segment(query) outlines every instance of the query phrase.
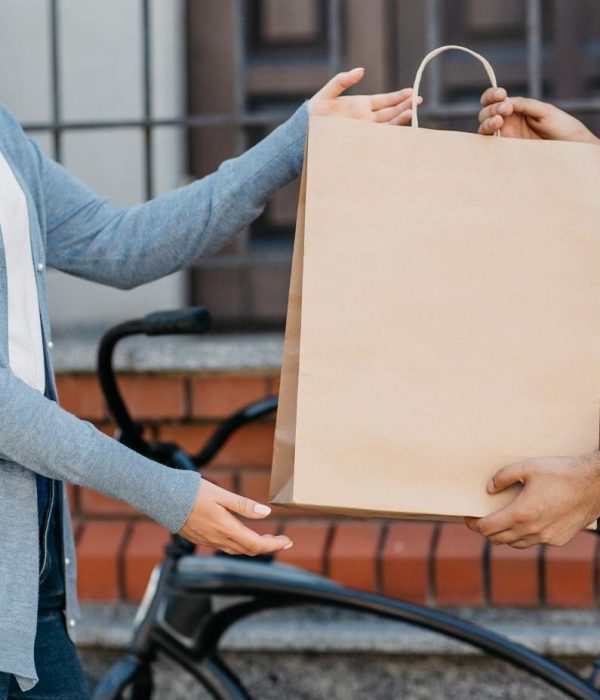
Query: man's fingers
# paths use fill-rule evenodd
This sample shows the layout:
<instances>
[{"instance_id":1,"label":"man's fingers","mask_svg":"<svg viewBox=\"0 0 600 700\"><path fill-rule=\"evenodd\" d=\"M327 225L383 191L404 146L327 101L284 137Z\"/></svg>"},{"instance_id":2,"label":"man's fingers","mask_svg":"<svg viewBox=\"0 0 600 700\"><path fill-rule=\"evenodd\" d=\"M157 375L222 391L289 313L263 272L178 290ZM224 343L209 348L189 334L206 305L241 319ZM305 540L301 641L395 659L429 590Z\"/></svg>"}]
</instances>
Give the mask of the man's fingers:
<instances>
[{"instance_id":1,"label":"man's fingers","mask_svg":"<svg viewBox=\"0 0 600 700\"><path fill-rule=\"evenodd\" d=\"M350 71L338 73L317 93L322 97L329 98L335 98L342 94L343 92L360 81L364 75L365 69L361 67L359 68L355 68Z\"/></svg>"},{"instance_id":2,"label":"man's fingers","mask_svg":"<svg viewBox=\"0 0 600 700\"><path fill-rule=\"evenodd\" d=\"M528 467L526 462L520 462L508 466L501 469L495 473L488 483L487 490L491 494L500 492L517 483L524 483L528 474Z\"/></svg>"},{"instance_id":3,"label":"man's fingers","mask_svg":"<svg viewBox=\"0 0 600 700\"><path fill-rule=\"evenodd\" d=\"M478 131L479 134L486 135L492 135L498 130L502 128L504 124L504 119L499 115L497 115L488 119L487 119L480 124Z\"/></svg>"},{"instance_id":4,"label":"man's fingers","mask_svg":"<svg viewBox=\"0 0 600 700\"><path fill-rule=\"evenodd\" d=\"M519 541L523 539L523 535L518 533L513 529L507 529L492 535L489 535L488 538L492 544L498 545L507 544L511 544L514 542Z\"/></svg>"},{"instance_id":5,"label":"man's fingers","mask_svg":"<svg viewBox=\"0 0 600 700\"><path fill-rule=\"evenodd\" d=\"M510 543L511 547L519 549L524 549L532 547L540 544L539 538L526 537Z\"/></svg>"},{"instance_id":6,"label":"man's fingers","mask_svg":"<svg viewBox=\"0 0 600 700\"><path fill-rule=\"evenodd\" d=\"M497 545L508 545L514 548L522 549L531 547L541 543L541 539L539 535L530 535L524 536L513 530L508 530L493 536L489 537L490 543Z\"/></svg>"},{"instance_id":7,"label":"man's fingers","mask_svg":"<svg viewBox=\"0 0 600 700\"><path fill-rule=\"evenodd\" d=\"M506 100L501 102L493 104L483 108L479 113L478 118L480 123L497 115L504 117L510 116L514 110L514 106L510 100Z\"/></svg>"},{"instance_id":8,"label":"man's fingers","mask_svg":"<svg viewBox=\"0 0 600 700\"><path fill-rule=\"evenodd\" d=\"M467 527L471 530L477 532L478 532L477 525L480 519L480 518L466 516L465 518L464 516L464 522Z\"/></svg>"},{"instance_id":9,"label":"man's fingers","mask_svg":"<svg viewBox=\"0 0 600 700\"><path fill-rule=\"evenodd\" d=\"M498 510L484 517L477 519L470 519L469 527L486 538L508 530L517 530L520 523L527 519L527 513L523 513L524 509L520 501L519 496Z\"/></svg>"},{"instance_id":10,"label":"man's fingers","mask_svg":"<svg viewBox=\"0 0 600 700\"><path fill-rule=\"evenodd\" d=\"M412 88L405 88L398 91L387 93L373 95L371 98L371 106L373 110L380 110L388 107L392 107L404 101L410 100L413 92Z\"/></svg>"},{"instance_id":11,"label":"man's fingers","mask_svg":"<svg viewBox=\"0 0 600 700\"><path fill-rule=\"evenodd\" d=\"M514 112L535 119L542 118L548 114L552 107L540 101L531 98L519 97L511 97L510 100L513 106Z\"/></svg>"},{"instance_id":12,"label":"man's fingers","mask_svg":"<svg viewBox=\"0 0 600 700\"><path fill-rule=\"evenodd\" d=\"M497 88L491 87L486 90L482 95L480 100L482 105L485 106L492 104L495 102L500 102L506 99L507 93L504 88Z\"/></svg>"}]
</instances>

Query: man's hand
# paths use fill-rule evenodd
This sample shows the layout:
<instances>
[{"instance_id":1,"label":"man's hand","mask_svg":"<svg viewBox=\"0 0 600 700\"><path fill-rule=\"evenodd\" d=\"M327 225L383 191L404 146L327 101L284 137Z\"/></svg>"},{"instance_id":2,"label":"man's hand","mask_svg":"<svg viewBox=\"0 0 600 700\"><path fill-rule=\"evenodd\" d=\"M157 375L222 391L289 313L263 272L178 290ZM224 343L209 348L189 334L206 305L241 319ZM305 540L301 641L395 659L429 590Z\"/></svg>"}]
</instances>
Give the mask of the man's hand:
<instances>
[{"instance_id":1,"label":"man's hand","mask_svg":"<svg viewBox=\"0 0 600 700\"><path fill-rule=\"evenodd\" d=\"M516 548L526 548L540 543L561 546L570 541L575 535L593 522L600 514L600 452L580 457L566 457L534 459L512 465L498 471L488 485L488 493L497 493L516 483L523 483L523 488L511 502L499 510L483 518L464 518L468 527L489 539L493 544L508 544Z\"/></svg>"},{"instance_id":2,"label":"man's hand","mask_svg":"<svg viewBox=\"0 0 600 700\"><path fill-rule=\"evenodd\" d=\"M262 519L271 512L269 507L228 491L202 478L193 509L179 534L194 543L208 545L222 550L230 554L244 554L252 556L290 548L293 544L287 536L260 535L241 523L232 513L238 514L253 519Z\"/></svg>"},{"instance_id":3,"label":"man's hand","mask_svg":"<svg viewBox=\"0 0 600 700\"><path fill-rule=\"evenodd\" d=\"M406 125L411 121L412 115L411 106L412 88L406 88L399 91L382 94L363 96L341 96L343 92L359 82L364 75L364 68L356 68L350 71L337 74L318 92L308 101L308 108L310 116L339 116L395 125ZM418 103L422 101L420 97Z\"/></svg>"},{"instance_id":4,"label":"man's hand","mask_svg":"<svg viewBox=\"0 0 600 700\"><path fill-rule=\"evenodd\" d=\"M530 98L518 97L509 98L504 88L488 88L481 97L482 108L479 114L479 134L491 135L499 129L502 136L529 139L541 139L575 141L600 144L600 140L591 133L583 123L567 113L550 104Z\"/></svg>"}]
</instances>

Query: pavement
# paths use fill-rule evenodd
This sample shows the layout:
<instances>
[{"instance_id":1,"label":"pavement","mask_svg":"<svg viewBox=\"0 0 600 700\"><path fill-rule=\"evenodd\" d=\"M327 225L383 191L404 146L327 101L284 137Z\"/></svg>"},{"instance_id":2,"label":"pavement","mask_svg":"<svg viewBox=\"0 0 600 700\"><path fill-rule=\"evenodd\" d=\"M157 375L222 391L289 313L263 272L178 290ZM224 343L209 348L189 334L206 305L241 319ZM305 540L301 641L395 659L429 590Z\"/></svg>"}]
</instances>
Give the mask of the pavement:
<instances>
[{"instance_id":1,"label":"pavement","mask_svg":"<svg viewBox=\"0 0 600 700\"><path fill-rule=\"evenodd\" d=\"M520 671L475 652L465 645L411 626L366 615L308 606L298 608L265 612L239 623L223 638L223 656L242 679L253 697L262 700L351 700L357 698L370 700L452 698L462 699L553 700L564 696ZM571 610L460 609L453 611L461 617L483 625L555 658L580 672L589 673L593 656L600 654L600 610ZM135 607L130 605L85 605L78 644L89 678L96 679L120 655L126 644ZM155 668L156 698L163 700L179 700L205 697L183 672L167 660L161 659Z\"/></svg>"}]
</instances>

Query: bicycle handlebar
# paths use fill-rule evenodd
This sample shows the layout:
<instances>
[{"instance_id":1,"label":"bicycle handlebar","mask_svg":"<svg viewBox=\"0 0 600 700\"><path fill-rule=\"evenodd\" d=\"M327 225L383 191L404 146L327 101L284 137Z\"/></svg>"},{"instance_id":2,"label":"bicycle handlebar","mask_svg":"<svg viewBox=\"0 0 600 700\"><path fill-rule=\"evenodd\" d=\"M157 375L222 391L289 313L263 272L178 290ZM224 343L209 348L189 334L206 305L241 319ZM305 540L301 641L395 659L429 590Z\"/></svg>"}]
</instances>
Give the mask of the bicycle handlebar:
<instances>
[{"instance_id":1,"label":"bicycle handlebar","mask_svg":"<svg viewBox=\"0 0 600 700\"><path fill-rule=\"evenodd\" d=\"M170 443L150 443L143 438L141 426L133 420L124 401L118 386L113 365L114 350L118 342L125 337L142 334L153 336L176 334L202 334L211 329L211 315L205 307L194 307L174 311L162 311L149 314L143 318L125 322L111 328L103 335L99 346L97 358L97 368L100 384L106 400L108 408L120 431L119 441L143 455L177 468L190 469L199 467L211 460L233 433L243 426L272 412L277 408L277 397L269 397L253 403L240 410L219 425L201 450L195 455L188 455L177 445Z\"/></svg>"},{"instance_id":2,"label":"bicycle handlebar","mask_svg":"<svg viewBox=\"0 0 600 700\"><path fill-rule=\"evenodd\" d=\"M160 311L149 314L140 321L142 333L151 336L173 334L201 334L209 331L211 327L211 317L207 309L203 307L194 307L172 311Z\"/></svg>"}]
</instances>

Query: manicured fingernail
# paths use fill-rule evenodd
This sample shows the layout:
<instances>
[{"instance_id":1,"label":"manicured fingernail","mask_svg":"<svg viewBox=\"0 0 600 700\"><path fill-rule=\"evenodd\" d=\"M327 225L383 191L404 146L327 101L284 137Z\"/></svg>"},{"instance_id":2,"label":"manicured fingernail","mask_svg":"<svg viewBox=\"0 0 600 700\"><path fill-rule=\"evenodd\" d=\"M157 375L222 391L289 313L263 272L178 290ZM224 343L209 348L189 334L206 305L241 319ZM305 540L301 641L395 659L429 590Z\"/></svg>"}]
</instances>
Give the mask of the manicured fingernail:
<instances>
[{"instance_id":1,"label":"manicured fingernail","mask_svg":"<svg viewBox=\"0 0 600 700\"><path fill-rule=\"evenodd\" d=\"M265 505L256 503L254 506L253 511L257 514L263 515L267 515L271 512L271 508Z\"/></svg>"},{"instance_id":2,"label":"manicured fingernail","mask_svg":"<svg viewBox=\"0 0 600 700\"><path fill-rule=\"evenodd\" d=\"M502 97L504 93L505 92L501 89L497 89L495 92L495 97L498 98Z\"/></svg>"},{"instance_id":3,"label":"manicured fingernail","mask_svg":"<svg viewBox=\"0 0 600 700\"><path fill-rule=\"evenodd\" d=\"M353 71L350 72L363 71L366 69L364 67L357 67L351 70Z\"/></svg>"},{"instance_id":4,"label":"manicured fingernail","mask_svg":"<svg viewBox=\"0 0 600 700\"><path fill-rule=\"evenodd\" d=\"M487 490L489 493L493 493L495 489L493 480L490 480L487 485Z\"/></svg>"},{"instance_id":5,"label":"manicured fingernail","mask_svg":"<svg viewBox=\"0 0 600 700\"><path fill-rule=\"evenodd\" d=\"M292 548L293 544L293 542L290 542L283 547L284 550L288 550L288 549Z\"/></svg>"}]
</instances>

